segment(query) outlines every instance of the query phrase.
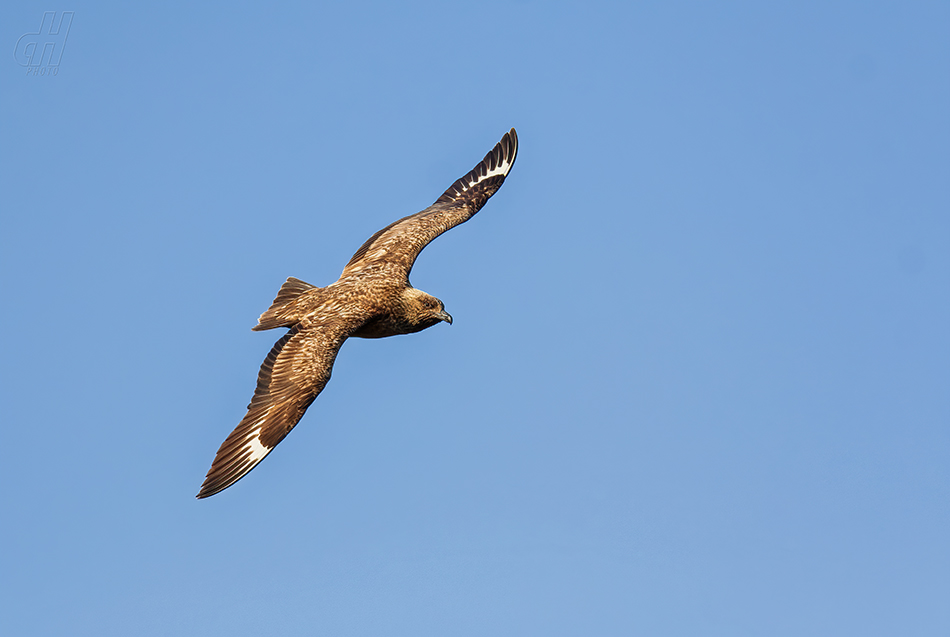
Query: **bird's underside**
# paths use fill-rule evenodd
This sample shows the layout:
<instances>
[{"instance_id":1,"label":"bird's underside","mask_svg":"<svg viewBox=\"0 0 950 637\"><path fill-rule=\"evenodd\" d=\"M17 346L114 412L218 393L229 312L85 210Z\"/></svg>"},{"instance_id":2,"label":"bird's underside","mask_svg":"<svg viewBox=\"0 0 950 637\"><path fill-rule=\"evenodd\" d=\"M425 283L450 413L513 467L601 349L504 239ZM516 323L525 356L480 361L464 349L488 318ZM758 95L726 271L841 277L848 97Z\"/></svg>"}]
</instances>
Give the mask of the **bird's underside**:
<instances>
[{"instance_id":1,"label":"bird's underside","mask_svg":"<svg viewBox=\"0 0 950 637\"><path fill-rule=\"evenodd\" d=\"M291 277L284 283L270 308L262 314L254 331L289 327L289 331L274 345L261 367L256 388L246 415L220 447L197 497L206 498L228 488L251 470L287 435L328 382L336 355L348 337L376 338L417 332L443 321L452 323L440 300L410 286L408 277L416 257L428 243L446 231L472 217L502 185L516 158L518 140L512 128L473 170L452 184L429 208L396 221L372 236L357 250L336 282L322 289Z\"/></svg>"}]
</instances>

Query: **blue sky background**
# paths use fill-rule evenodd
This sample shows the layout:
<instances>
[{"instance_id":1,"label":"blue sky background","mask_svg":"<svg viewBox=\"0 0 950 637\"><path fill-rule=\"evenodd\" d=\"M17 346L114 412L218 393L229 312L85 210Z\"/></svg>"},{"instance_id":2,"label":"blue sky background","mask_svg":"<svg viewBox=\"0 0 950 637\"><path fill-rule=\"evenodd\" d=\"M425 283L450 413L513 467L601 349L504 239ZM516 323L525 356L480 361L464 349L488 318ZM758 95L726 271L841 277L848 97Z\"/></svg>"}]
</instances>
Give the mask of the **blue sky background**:
<instances>
[{"instance_id":1,"label":"blue sky background","mask_svg":"<svg viewBox=\"0 0 950 637\"><path fill-rule=\"evenodd\" d=\"M0 262L3 440L0 450L0 619L8 635L948 635L950 628L950 7L947 3L426 3L248 4L26 2L0 9ZM423 208L478 161L511 125L521 136L520 156L506 184L477 217L429 245L413 269L413 284L441 298L456 321L412 336L345 343L329 385L288 439L244 480L207 501L193 499L218 446L243 415L262 359L280 334L249 331L288 275L328 285L365 238L395 219ZM76 11L57 76L29 76L12 55L20 35L37 31L44 10Z\"/></svg>"}]
</instances>

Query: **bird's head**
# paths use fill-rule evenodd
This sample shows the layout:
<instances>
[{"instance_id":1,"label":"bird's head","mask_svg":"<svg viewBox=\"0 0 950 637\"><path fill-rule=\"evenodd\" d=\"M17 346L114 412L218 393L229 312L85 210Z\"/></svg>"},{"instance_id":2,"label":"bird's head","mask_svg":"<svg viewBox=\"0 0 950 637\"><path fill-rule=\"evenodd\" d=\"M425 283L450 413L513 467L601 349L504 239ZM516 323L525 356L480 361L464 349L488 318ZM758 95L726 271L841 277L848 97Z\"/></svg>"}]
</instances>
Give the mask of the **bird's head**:
<instances>
[{"instance_id":1,"label":"bird's head","mask_svg":"<svg viewBox=\"0 0 950 637\"><path fill-rule=\"evenodd\" d=\"M412 288L407 288L403 296L406 317L417 332L443 321L452 324L452 318L445 310L444 305L441 300L422 291Z\"/></svg>"}]
</instances>

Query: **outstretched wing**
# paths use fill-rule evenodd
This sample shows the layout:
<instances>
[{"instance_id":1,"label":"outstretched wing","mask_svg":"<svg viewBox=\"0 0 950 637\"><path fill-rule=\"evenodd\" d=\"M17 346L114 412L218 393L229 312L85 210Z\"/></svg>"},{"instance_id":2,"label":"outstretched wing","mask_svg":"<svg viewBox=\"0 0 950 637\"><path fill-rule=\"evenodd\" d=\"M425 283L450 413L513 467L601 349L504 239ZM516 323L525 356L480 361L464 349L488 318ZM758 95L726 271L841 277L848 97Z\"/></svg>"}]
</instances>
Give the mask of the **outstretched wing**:
<instances>
[{"instance_id":1,"label":"outstretched wing","mask_svg":"<svg viewBox=\"0 0 950 637\"><path fill-rule=\"evenodd\" d=\"M422 211L394 222L368 239L353 256L342 273L344 277L383 263L402 271L407 277L417 256L427 244L446 231L472 217L502 185L516 158L518 143L516 131L512 128L473 170L453 183L438 199L433 205Z\"/></svg>"},{"instance_id":2,"label":"outstretched wing","mask_svg":"<svg viewBox=\"0 0 950 637\"><path fill-rule=\"evenodd\" d=\"M221 445L197 497L206 498L232 485L256 466L294 427L329 380L333 363L342 344L359 323L340 319L298 323L274 345L260 369L257 386L245 417Z\"/></svg>"}]
</instances>

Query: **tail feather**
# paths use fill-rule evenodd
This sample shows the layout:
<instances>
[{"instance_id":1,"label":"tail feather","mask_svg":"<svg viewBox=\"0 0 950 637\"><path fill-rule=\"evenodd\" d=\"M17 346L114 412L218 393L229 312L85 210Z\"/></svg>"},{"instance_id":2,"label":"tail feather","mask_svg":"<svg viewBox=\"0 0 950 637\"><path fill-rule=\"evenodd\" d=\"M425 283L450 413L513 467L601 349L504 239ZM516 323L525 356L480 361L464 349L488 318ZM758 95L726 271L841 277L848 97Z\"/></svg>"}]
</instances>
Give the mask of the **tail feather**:
<instances>
[{"instance_id":1,"label":"tail feather","mask_svg":"<svg viewBox=\"0 0 950 637\"><path fill-rule=\"evenodd\" d=\"M256 326L251 329L255 331L260 331L282 327L291 327L301 319L303 312L297 302L300 297L311 290L319 288L294 277L289 277L280 289L270 308L261 315Z\"/></svg>"}]
</instances>

